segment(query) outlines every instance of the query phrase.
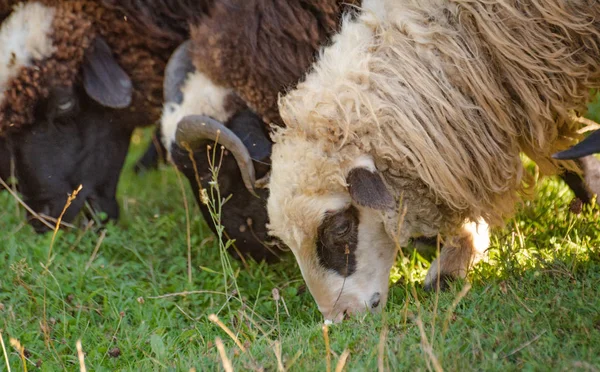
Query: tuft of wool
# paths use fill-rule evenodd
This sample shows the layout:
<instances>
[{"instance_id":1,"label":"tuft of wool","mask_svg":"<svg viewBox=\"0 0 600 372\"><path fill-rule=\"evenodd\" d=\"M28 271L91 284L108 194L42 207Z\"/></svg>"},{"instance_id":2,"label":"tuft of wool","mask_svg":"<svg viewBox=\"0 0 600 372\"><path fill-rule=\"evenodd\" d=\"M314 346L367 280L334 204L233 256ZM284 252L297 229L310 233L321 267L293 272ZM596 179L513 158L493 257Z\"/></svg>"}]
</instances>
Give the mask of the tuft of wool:
<instances>
[{"instance_id":1,"label":"tuft of wool","mask_svg":"<svg viewBox=\"0 0 600 372\"><path fill-rule=\"evenodd\" d=\"M342 12L360 1L326 0L249 0L242 2L233 3L225 1L216 2L209 18L204 18L192 28L193 58L196 68L205 74L218 85L234 89L245 102L268 123L282 124L277 105L277 98L279 93L294 87L310 67L320 47L327 44L329 37L337 31Z\"/></svg>"},{"instance_id":2,"label":"tuft of wool","mask_svg":"<svg viewBox=\"0 0 600 372\"><path fill-rule=\"evenodd\" d=\"M427 218L428 211L420 206L429 203L435 218L454 226L463 218L477 219L482 215L488 222L499 223L512 214L520 192L526 190L528 181L519 154L524 152L539 164L544 174L557 170L551 154L566 147L576 139L578 126L571 118L572 112L584 112L591 89L600 87L600 2L593 0L558 1L554 0L392 0L364 1L370 5L357 20L347 19L331 47L325 49L306 80L280 100L280 112L287 127L274 137L275 142L283 143L296 137L314 139L328 144L327 153L341 157L342 168L360 154L369 154L375 159L387 182L397 193L410 192L415 208L423 212L419 219ZM409 205L407 219L413 211Z\"/></svg>"}]
</instances>

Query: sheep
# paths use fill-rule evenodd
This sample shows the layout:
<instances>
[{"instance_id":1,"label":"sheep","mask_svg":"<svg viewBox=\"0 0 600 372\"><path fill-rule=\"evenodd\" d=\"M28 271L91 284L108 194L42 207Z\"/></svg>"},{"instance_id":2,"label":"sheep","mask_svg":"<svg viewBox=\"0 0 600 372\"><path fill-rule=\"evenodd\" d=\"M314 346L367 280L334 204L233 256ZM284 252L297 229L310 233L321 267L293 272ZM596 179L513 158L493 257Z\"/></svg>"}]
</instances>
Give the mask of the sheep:
<instances>
[{"instance_id":1,"label":"sheep","mask_svg":"<svg viewBox=\"0 0 600 372\"><path fill-rule=\"evenodd\" d=\"M220 141L235 157L239 152L239 148L248 148L255 160L254 168L259 177L263 177L269 167L265 164L270 154L271 144L266 133L266 129L259 117L244 109L244 104L231 94L230 90L214 85L201 74L195 71L192 65L187 42L181 45L172 56L166 68L164 94L165 106L161 123L163 141L175 135L171 131L176 129L180 119L192 113L203 113L211 116L201 118L210 125L218 120L229 119L227 127L219 125L223 132ZM269 247L266 231L266 211L264 206L265 190L257 189L258 198L249 194L235 160L230 155L224 154L222 160L220 151L217 156L218 175L217 179L221 198L228 200L221 208L221 221L227 238L235 239L234 250L230 251L236 258L241 254L251 257L258 261L264 260L274 262L279 256L276 250ZM188 179L194 195L204 217L212 231L217 235L217 228L206 203L202 201L201 189L210 190L213 175L209 161L212 157L213 152L207 149L206 144L214 144L213 140L203 140L203 147L190 137L189 142L195 149L191 157L186 147L169 142L165 142L169 158ZM253 161L247 157L245 161Z\"/></svg>"},{"instance_id":2,"label":"sheep","mask_svg":"<svg viewBox=\"0 0 600 372\"><path fill-rule=\"evenodd\" d=\"M253 188L256 177L264 184L269 170L271 142L268 136L268 123L279 122L277 107L277 94L291 87L307 70L317 51L336 30L344 6L342 0L296 1L277 1L252 0L233 4L227 1L216 1L209 15L199 19L191 28L191 40L181 46L171 59L165 75L165 106L161 123L163 143L170 158L189 181L205 219L211 221L207 207L200 201L200 189L209 189L212 177L208 162L206 145L214 143L216 130L220 130L219 141L229 141L219 172L218 182L222 195L232 197L223 207L221 222L228 236L236 241L237 247L258 259L274 260L279 252L270 252L263 246L272 244L266 230L267 217L265 201L269 191L261 187ZM195 167L181 141L191 146ZM213 130L212 135L197 128ZM200 180L200 187L196 179L196 172ZM237 158L240 164L241 172L236 163ZM200 126L201 121L208 125Z\"/></svg>"},{"instance_id":3,"label":"sheep","mask_svg":"<svg viewBox=\"0 0 600 372\"><path fill-rule=\"evenodd\" d=\"M489 226L499 225L514 213L516 203L532 183L519 156L522 151L535 161L544 174L551 174L559 165L550 155L569 146L578 136L571 112L584 112L591 90L600 86L600 3L594 0L520 2L516 0L364 0L359 17L345 17L340 31L323 51L303 81L279 99L279 113L286 126L273 132L272 164L267 205L270 233L284 242L293 252L310 291L326 320L340 321L347 314L381 310L387 299L389 272L398 247L404 247L411 237L442 235L444 242L440 256L433 262L424 282L427 288L441 287L447 278L464 277L471 266L484 257L489 243ZM567 170L575 170L574 163L562 163Z\"/></svg>"},{"instance_id":4,"label":"sheep","mask_svg":"<svg viewBox=\"0 0 600 372\"><path fill-rule=\"evenodd\" d=\"M138 2L125 2L78 0L44 0L24 2L8 2L13 11L4 19L0 28L0 133L5 139L15 163L17 182L25 202L36 212L57 218L62 210L68 195L81 183L84 187L63 218L67 222L71 221L87 201L95 210L105 212L109 219L117 219L119 210L115 195L117 182L128 149L130 137L135 127L153 124L159 119L162 105L162 76L169 56L186 35L161 34L159 27L147 28L125 13L140 9ZM207 9L208 2L197 1L193 7L198 14ZM43 224L31 221L38 232L47 230ZM181 12L186 13L191 3L182 1ZM6 15L7 3L2 3L1 13Z\"/></svg>"}]
</instances>

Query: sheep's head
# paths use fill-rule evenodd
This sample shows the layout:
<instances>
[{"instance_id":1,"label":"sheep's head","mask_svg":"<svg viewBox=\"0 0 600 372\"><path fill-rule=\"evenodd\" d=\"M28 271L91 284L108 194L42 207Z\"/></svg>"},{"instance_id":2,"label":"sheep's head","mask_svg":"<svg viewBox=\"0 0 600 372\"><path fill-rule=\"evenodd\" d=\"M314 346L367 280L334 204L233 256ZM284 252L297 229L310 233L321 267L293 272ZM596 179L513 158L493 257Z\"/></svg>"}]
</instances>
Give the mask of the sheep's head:
<instances>
[{"instance_id":1,"label":"sheep's head","mask_svg":"<svg viewBox=\"0 0 600 372\"><path fill-rule=\"evenodd\" d=\"M194 68L189 50L190 42L185 42L173 54L166 67L164 93L165 106L161 123L164 144L173 162L188 179L204 217L211 229L216 232L208 207L201 196L201 189L206 190L208 197L216 195L210 192L213 179L212 169L218 168L217 180L221 198L229 198L222 208L220 221L228 237L235 240L236 247L241 253L250 255L256 259L275 259L274 249L264 245L270 240L266 228L267 219L266 206L267 189L255 187L256 179L265 177L269 170L271 145L264 122L256 115L248 110L235 96L231 90L216 85L203 74Z\"/></svg>"},{"instance_id":2,"label":"sheep's head","mask_svg":"<svg viewBox=\"0 0 600 372\"><path fill-rule=\"evenodd\" d=\"M128 75L116 61L107 43L95 33L92 23L67 9L48 7L35 2L18 5L10 16L2 22L0 34L0 133L6 136L9 150L14 161L18 185L26 203L35 211L57 218L63 210L68 195L81 184L83 189L64 217L65 222L72 221L87 200L97 212L105 212L109 218L118 218L118 207L115 196L118 178L124 161L133 127L128 123L133 117L122 109L130 105L132 97L132 83ZM36 222L34 226L39 231L45 231L45 226Z\"/></svg>"},{"instance_id":3,"label":"sheep's head","mask_svg":"<svg viewBox=\"0 0 600 372\"><path fill-rule=\"evenodd\" d=\"M267 206L269 214L271 233L288 245L295 255L307 285L325 319L339 321L347 314L358 313L366 310L377 311L384 307L387 299L389 274L395 258L396 246L386 233L384 211L394 210L395 202L370 158L366 156L359 156L349 161L339 153L329 153L321 141L308 139L301 135L286 135L292 130L285 130L275 136L272 158L272 172L269 185L270 193Z\"/></svg>"}]
</instances>

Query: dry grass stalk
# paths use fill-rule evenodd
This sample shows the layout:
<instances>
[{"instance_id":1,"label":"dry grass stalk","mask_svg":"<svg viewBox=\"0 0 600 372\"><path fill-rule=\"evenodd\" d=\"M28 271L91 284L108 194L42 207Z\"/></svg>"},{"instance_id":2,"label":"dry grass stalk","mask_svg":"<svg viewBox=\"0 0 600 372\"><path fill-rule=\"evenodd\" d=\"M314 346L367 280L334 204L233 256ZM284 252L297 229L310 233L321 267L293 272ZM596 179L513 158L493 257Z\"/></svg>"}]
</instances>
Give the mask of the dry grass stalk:
<instances>
[{"instance_id":1,"label":"dry grass stalk","mask_svg":"<svg viewBox=\"0 0 600 372\"><path fill-rule=\"evenodd\" d=\"M52 237L50 247L48 254L48 261L49 263L52 251L52 250L57 233L61 224L62 219L68 208L71 204L73 200L75 200L79 192L82 190L83 186L80 184L76 190L75 190L70 194L68 196L67 200L63 209L56 223Z\"/></svg>"},{"instance_id":2,"label":"dry grass stalk","mask_svg":"<svg viewBox=\"0 0 600 372\"><path fill-rule=\"evenodd\" d=\"M217 324L220 328L224 330L236 344L240 349L242 352L246 352L246 350L235 334L223 323L220 321L218 317L214 314L210 314L208 317L209 320Z\"/></svg>"},{"instance_id":3,"label":"dry grass stalk","mask_svg":"<svg viewBox=\"0 0 600 372\"><path fill-rule=\"evenodd\" d=\"M25 355L24 356L25 349L17 339L11 338L10 339L10 343L18 352L23 364L23 368L24 372L27 372L27 361Z\"/></svg>"},{"instance_id":4,"label":"dry grass stalk","mask_svg":"<svg viewBox=\"0 0 600 372\"><path fill-rule=\"evenodd\" d=\"M388 327L384 326L381 331L379 343L378 348L378 370L379 372L383 372L384 370L384 358L385 346L385 342L387 338L388 331Z\"/></svg>"},{"instance_id":5,"label":"dry grass stalk","mask_svg":"<svg viewBox=\"0 0 600 372\"><path fill-rule=\"evenodd\" d=\"M200 294L214 294L226 296L228 295L224 292L207 290L198 290L194 291L188 291L172 293L156 296L146 297L149 299L161 299L173 297L184 297L189 295Z\"/></svg>"},{"instance_id":6,"label":"dry grass stalk","mask_svg":"<svg viewBox=\"0 0 600 372\"><path fill-rule=\"evenodd\" d=\"M527 347L538 340L540 337L546 333L546 329L529 341L520 346L512 351L503 357L505 358L509 357L513 355Z\"/></svg>"},{"instance_id":7,"label":"dry grass stalk","mask_svg":"<svg viewBox=\"0 0 600 372\"><path fill-rule=\"evenodd\" d=\"M227 356L225 350L222 340L218 337L214 340L216 345L222 361L223 367L226 372L234 372L233 367L231 362Z\"/></svg>"},{"instance_id":8,"label":"dry grass stalk","mask_svg":"<svg viewBox=\"0 0 600 372\"><path fill-rule=\"evenodd\" d=\"M89 260L86 265L85 270L86 271L89 269L96 256L103 241L106 235L106 230L102 230L101 234L96 244L92 254Z\"/></svg>"},{"instance_id":9,"label":"dry grass stalk","mask_svg":"<svg viewBox=\"0 0 600 372\"><path fill-rule=\"evenodd\" d=\"M12 372L11 371L10 365L8 360L8 356L4 342L3 335L1 331L0 333L0 343L2 348L5 361L7 369L8 372Z\"/></svg>"},{"instance_id":10,"label":"dry grass stalk","mask_svg":"<svg viewBox=\"0 0 600 372\"><path fill-rule=\"evenodd\" d=\"M344 368L348 357L349 357L350 353L351 352L347 349L345 350L344 350L340 357L336 366L335 372L342 372Z\"/></svg>"},{"instance_id":11,"label":"dry grass stalk","mask_svg":"<svg viewBox=\"0 0 600 372\"><path fill-rule=\"evenodd\" d=\"M589 131L596 130L600 129L600 124L590 119L583 117L573 115L573 120L582 124L586 126L577 131L577 132L581 134L585 133Z\"/></svg>"},{"instance_id":12,"label":"dry grass stalk","mask_svg":"<svg viewBox=\"0 0 600 372\"><path fill-rule=\"evenodd\" d=\"M326 323L322 328L325 342L326 356L326 370L327 372L331 372L331 356L329 339L328 332L328 327Z\"/></svg>"},{"instance_id":13,"label":"dry grass stalk","mask_svg":"<svg viewBox=\"0 0 600 372\"><path fill-rule=\"evenodd\" d=\"M419 329L421 337L421 345L423 350L428 357L433 367L436 372L443 372L443 369L436 356L433 351L433 349L427 338L424 328L423 323L420 317L417 317L415 321Z\"/></svg>"},{"instance_id":14,"label":"dry grass stalk","mask_svg":"<svg viewBox=\"0 0 600 372\"><path fill-rule=\"evenodd\" d=\"M84 353L82 349L82 344L80 339L76 341L76 346L80 368L80 372L87 372L86 365L85 367Z\"/></svg>"},{"instance_id":15,"label":"dry grass stalk","mask_svg":"<svg viewBox=\"0 0 600 372\"><path fill-rule=\"evenodd\" d=\"M278 372L284 372L285 370L282 359L282 351L281 344L279 341L275 341L273 347L276 356L278 367Z\"/></svg>"},{"instance_id":16,"label":"dry grass stalk","mask_svg":"<svg viewBox=\"0 0 600 372\"><path fill-rule=\"evenodd\" d=\"M1 185L10 193L12 197L28 211L33 217L37 219L41 222L47 227L53 230L54 226L55 225L50 224L47 220L34 211L18 196L16 192L9 187L1 177L0 179L0 185Z\"/></svg>"},{"instance_id":17,"label":"dry grass stalk","mask_svg":"<svg viewBox=\"0 0 600 372\"><path fill-rule=\"evenodd\" d=\"M459 302L464 298L471 288L471 283L467 282L456 297L450 307L447 313L446 318L444 321L443 327L442 334L445 335L448 329L449 324L451 317Z\"/></svg>"}]
</instances>

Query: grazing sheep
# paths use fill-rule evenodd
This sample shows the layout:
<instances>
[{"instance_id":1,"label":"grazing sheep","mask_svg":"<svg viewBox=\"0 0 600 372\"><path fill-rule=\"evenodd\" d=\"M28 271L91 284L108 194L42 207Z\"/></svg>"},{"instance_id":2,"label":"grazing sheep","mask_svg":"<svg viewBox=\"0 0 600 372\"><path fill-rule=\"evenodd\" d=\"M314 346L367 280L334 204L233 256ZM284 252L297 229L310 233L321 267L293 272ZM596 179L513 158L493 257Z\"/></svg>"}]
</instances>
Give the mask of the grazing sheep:
<instances>
[{"instance_id":1,"label":"grazing sheep","mask_svg":"<svg viewBox=\"0 0 600 372\"><path fill-rule=\"evenodd\" d=\"M96 211L103 211L112 219L118 218L118 206L115 196L117 182L127 151L131 134L136 126L151 125L161 116L163 73L168 57L185 36L168 39L158 33L157 28L145 29L137 22L129 20L124 12L136 8L126 2L121 6L110 1L71 0L44 0L38 1L2 3L1 13L6 14L7 5L14 6L11 14L3 20L0 31L0 135L5 137L14 158L19 188L25 200L36 212L57 217L62 210L68 194L82 184L82 190L63 218L71 222L87 200ZM207 6L201 1L194 6L197 14ZM35 223L36 230L44 232L45 226Z\"/></svg>"},{"instance_id":2,"label":"grazing sheep","mask_svg":"<svg viewBox=\"0 0 600 372\"><path fill-rule=\"evenodd\" d=\"M268 128L262 120L280 122L277 111L277 95L295 84L307 70L321 45L326 44L329 36L335 32L344 6L342 0L296 1L279 0L273 1L251 0L242 2L216 1L209 17L201 18L192 28L191 41L181 46L171 59L165 81L165 107L161 125L164 144L173 161L188 179L205 218L211 220L207 208L200 200L196 172L203 189L208 189L212 177L207 158L206 146L214 143L216 130L220 129L219 141L229 150L223 158L218 180L222 195L232 197L224 206L221 221L228 236L235 240L239 250L250 253L254 258L274 258L264 246L271 244L266 227L267 220L266 205L267 189L251 187L256 177L263 178L269 170L271 142L268 136ZM181 141L187 142L194 151L195 168L186 149L179 145ZM241 165L242 173L235 162L237 158ZM206 122L208 126L199 126L200 122Z\"/></svg>"},{"instance_id":3,"label":"grazing sheep","mask_svg":"<svg viewBox=\"0 0 600 372\"><path fill-rule=\"evenodd\" d=\"M483 257L489 243L488 223L496 225L512 215L519 196L531 183L518 154L525 152L547 175L558 167L551 154L568 146L577 136L571 112L583 112L592 88L600 87L600 3L594 0L520 2L516 0L364 0L359 18L344 17L342 29L329 47L325 48L304 81L279 100L280 114L286 126L274 132L268 208L271 232L292 248L308 286L325 318L340 321L346 313L381 309L386 302L389 272L398 246L404 246L410 237L442 235L445 239L441 254L432 264L424 284L433 288L439 278L464 277L469 267Z\"/></svg>"}]
</instances>

